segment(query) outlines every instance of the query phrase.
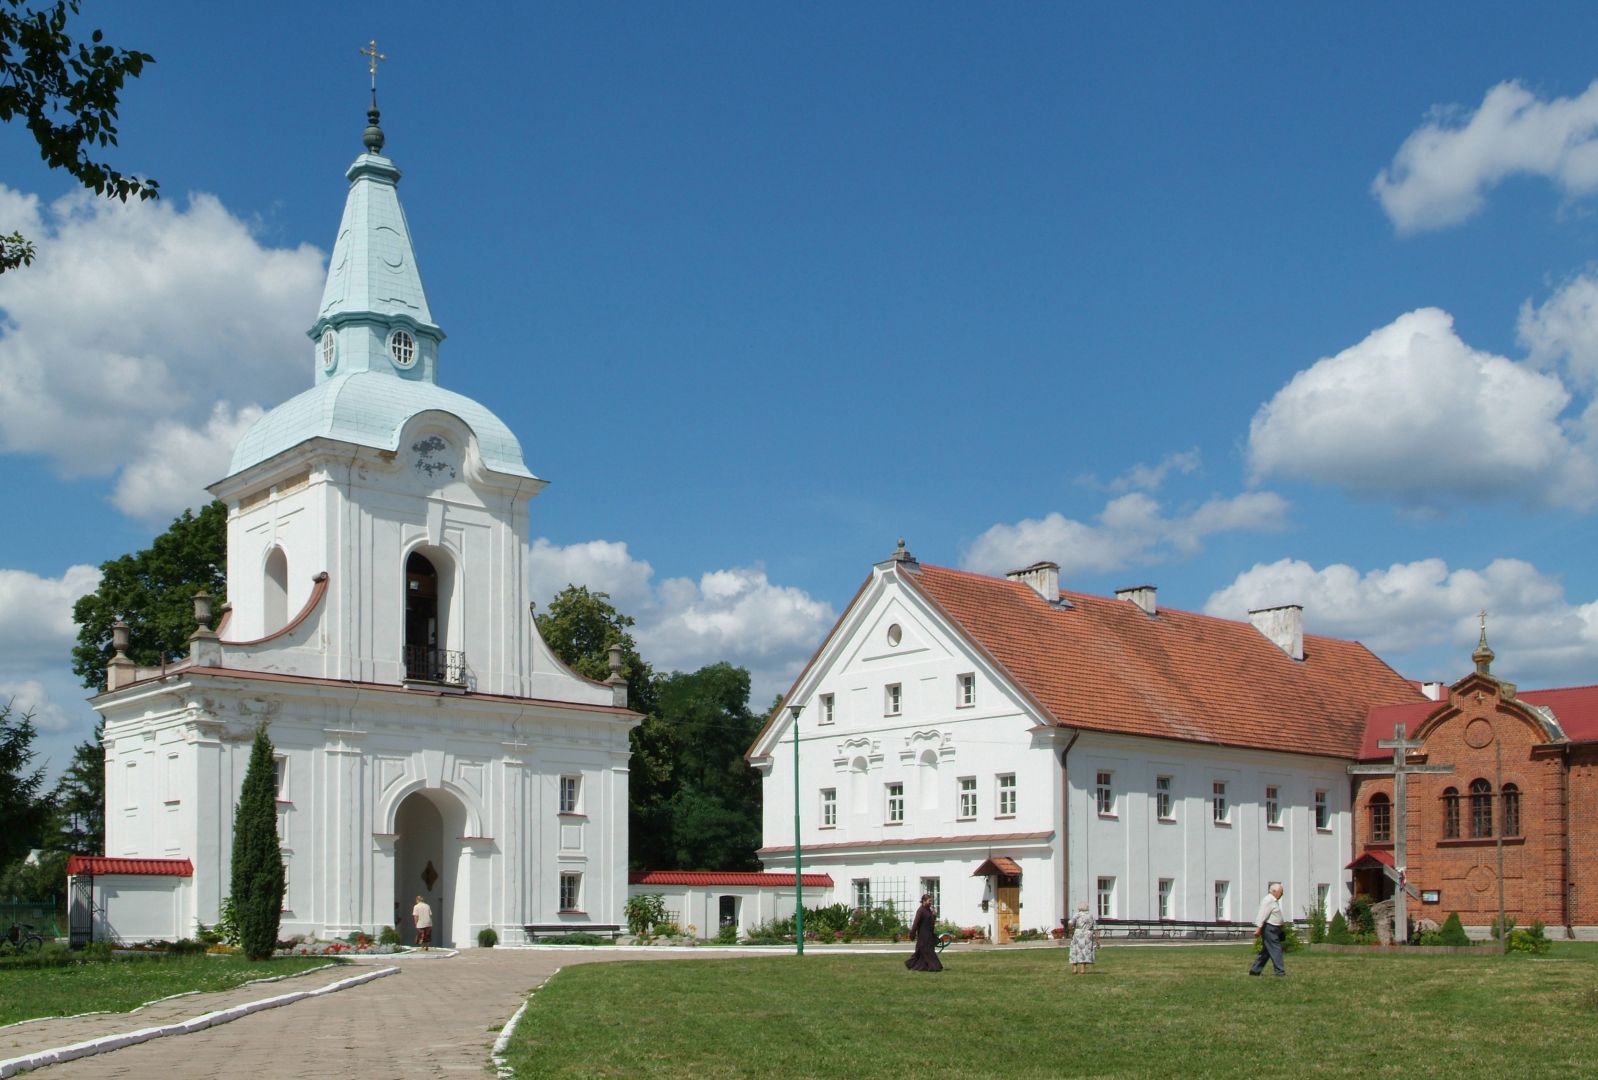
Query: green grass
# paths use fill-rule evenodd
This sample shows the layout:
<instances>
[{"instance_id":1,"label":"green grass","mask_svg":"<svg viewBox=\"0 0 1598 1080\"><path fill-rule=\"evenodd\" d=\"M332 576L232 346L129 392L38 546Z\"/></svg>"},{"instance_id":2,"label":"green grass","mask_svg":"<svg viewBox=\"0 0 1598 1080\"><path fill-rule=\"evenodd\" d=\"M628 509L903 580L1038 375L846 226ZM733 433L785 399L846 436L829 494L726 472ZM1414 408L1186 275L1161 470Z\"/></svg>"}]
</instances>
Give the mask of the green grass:
<instances>
[{"instance_id":1,"label":"green grass","mask_svg":"<svg viewBox=\"0 0 1598 1080\"><path fill-rule=\"evenodd\" d=\"M253 963L239 956L192 955L175 957L129 957L57 967L0 969L0 1026L28 1019L102 1011L125 1012L159 998L190 991L218 991L232 988L254 979L291 974L329 963L327 957L288 957Z\"/></svg>"},{"instance_id":2,"label":"green grass","mask_svg":"<svg viewBox=\"0 0 1598 1080\"><path fill-rule=\"evenodd\" d=\"M1300 952L1288 955L1289 978L1247 978L1247 947L1105 948L1093 975L1072 977L1064 949L947 953L942 974L907 973L899 956L824 956L592 964L567 967L535 994L511 1041L508 1057L517 1077L928 1077L1334 1077L1563 1078L1590 1074L1598 1055L1598 946L1560 943L1549 957L1338 956Z\"/></svg>"}]
</instances>

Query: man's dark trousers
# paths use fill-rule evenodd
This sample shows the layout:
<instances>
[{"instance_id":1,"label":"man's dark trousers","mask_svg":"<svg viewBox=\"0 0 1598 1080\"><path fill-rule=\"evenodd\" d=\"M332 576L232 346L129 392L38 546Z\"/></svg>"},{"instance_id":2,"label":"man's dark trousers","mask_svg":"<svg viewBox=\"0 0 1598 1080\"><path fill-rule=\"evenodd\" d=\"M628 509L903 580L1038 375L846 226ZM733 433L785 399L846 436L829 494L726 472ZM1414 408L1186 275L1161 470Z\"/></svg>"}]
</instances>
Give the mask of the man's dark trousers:
<instances>
[{"instance_id":1,"label":"man's dark trousers","mask_svg":"<svg viewBox=\"0 0 1598 1080\"><path fill-rule=\"evenodd\" d=\"M1250 975L1260 975L1268 958L1273 966L1274 974L1279 976L1286 975L1283 960L1283 944L1284 930L1283 926L1267 923L1261 927L1261 947L1254 960L1250 971Z\"/></svg>"}]
</instances>

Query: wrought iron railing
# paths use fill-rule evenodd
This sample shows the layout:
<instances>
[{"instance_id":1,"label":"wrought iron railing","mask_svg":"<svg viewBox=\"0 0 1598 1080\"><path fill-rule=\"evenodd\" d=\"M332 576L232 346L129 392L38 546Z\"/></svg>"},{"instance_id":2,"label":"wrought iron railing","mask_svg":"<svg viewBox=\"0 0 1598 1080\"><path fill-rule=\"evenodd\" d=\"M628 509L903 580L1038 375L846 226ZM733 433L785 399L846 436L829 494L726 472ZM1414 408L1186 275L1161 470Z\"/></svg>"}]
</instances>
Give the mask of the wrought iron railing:
<instances>
[{"instance_id":1,"label":"wrought iron railing","mask_svg":"<svg viewBox=\"0 0 1598 1080\"><path fill-rule=\"evenodd\" d=\"M423 646L404 646L405 677L407 681L436 683L453 686L464 686L466 682L466 669L463 651L444 650Z\"/></svg>"}]
</instances>

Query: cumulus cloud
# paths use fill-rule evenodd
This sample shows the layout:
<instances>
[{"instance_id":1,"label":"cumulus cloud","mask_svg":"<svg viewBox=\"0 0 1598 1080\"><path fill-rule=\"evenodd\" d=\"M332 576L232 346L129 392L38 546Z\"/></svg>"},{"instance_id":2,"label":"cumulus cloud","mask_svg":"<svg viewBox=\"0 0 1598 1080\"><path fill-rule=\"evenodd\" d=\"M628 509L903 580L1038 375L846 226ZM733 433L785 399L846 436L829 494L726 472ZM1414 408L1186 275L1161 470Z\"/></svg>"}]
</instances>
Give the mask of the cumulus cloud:
<instances>
[{"instance_id":1,"label":"cumulus cloud","mask_svg":"<svg viewBox=\"0 0 1598 1080\"><path fill-rule=\"evenodd\" d=\"M1135 564L1153 563L1199 551L1206 536L1229 531L1277 531L1285 525L1287 502L1271 492L1249 492L1231 498L1215 497L1188 513L1168 516L1157 501L1145 493L1135 492L1110 500L1093 524L1076 521L1054 511L1042 518L993 525L974 541L961 560L965 568L988 573L1000 573L1044 559L1058 563L1065 575L1113 570Z\"/></svg>"},{"instance_id":2,"label":"cumulus cloud","mask_svg":"<svg viewBox=\"0 0 1598 1080\"><path fill-rule=\"evenodd\" d=\"M314 316L323 276L323 255L309 244L285 250L266 247L212 195L195 195L184 206L172 201L124 204L79 192L42 207L36 198L0 186L0 219L17 222L37 244L38 260L26 271L0 276L0 450L41 454L64 475L108 474L124 468L114 499L120 508L145 519L167 516L207 498L199 486L226 472L221 443L236 436L257 401L280 401L309 383L312 348L301 333Z\"/></svg>"},{"instance_id":3,"label":"cumulus cloud","mask_svg":"<svg viewBox=\"0 0 1598 1080\"><path fill-rule=\"evenodd\" d=\"M1578 275L1564 284L1543 304L1534 306L1530 298L1521 305L1517 327L1519 340L1527 350L1529 362L1542 369L1563 371L1572 385L1589 394L1598 389L1598 280L1589 273Z\"/></svg>"},{"instance_id":4,"label":"cumulus cloud","mask_svg":"<svg viewBox=\"0 0 1598 1080\"><path fill-rule=\"evenodd\" d=\"M1493 671L1525 686L1592 683L1598 670L1598 602L1569 604L1559 581L1520 559L1496 559L1483 569L1450 569L1443 559L1433 558L1363 572L1340 563L1318 569L1295 559L1254 566L1208 599L1204 611L1224 618L1245 619L1249 610L1294 603L1302 604L1307 631L1361 641L1406 675L1454 680L1466 672L1479 630L1478 611L1488 611L1490 641L1499 659Z\"/></svg>"},{"instance_id":5,"label":"cumulus cloud","mask_svg":"<svg viewBox=\"0 0 1598 1080\"><path fill-rule=\"evenodd\" d=\"M72 617L72 608L77 599L93 591L99 584L100 572L95 566L76 565L69 568L58 578L45 578L22 570L0 569L0 670L16 672L45 665L61 664L76 640L77 629Z\"/></svg>"},{"instance_id":6,"label":"cumulus cloud","mask_svg":"<svg viewBox=\"0 0 1598 1080\"><path fill-rule=\"evenodd\" d=\"M1420 506L1434 506L1446 500L1512 498L1531 504L1588 510L1598 503L1598 467L1589 444L1561 420L1573 398L1559 377L1469 346L1456 335L1451 315L1434 307L1408 313L1351 347L1302 371L1257 412L1250 426L1249 459L1254 477L1287 476L1340 486L1360 495L1407 499Z\"/></svg>"},{"instance_id":7,"label":"cumulus cloud","mask_svg":"<svg viewBox=\"0 0 1598 1080\"><path fill-rule=\"evenodd\" d=\"M66 709L52 701L42 683L32 679L17 681L0 680L0 704L9 704L14 716L29 715L36 730L41 733L58 734L70 731L75 727L72 715Z\"/></svg>"},{"instance_id":8,"label":"cumulus cloud","mask_svg":"<svg viewBox=\"0 0 1598 1080\"><path fill-rule=\"evenodd\" d=\"M1201 459L1197 449L1185 452L1169 454L1155 465L1137 464L1120 477L1111 481L1109 488L1114 491L1128 491L1133 490L1156 491L1163 485L1167 477L1174 472L1184 475L1192 474L1199 468Z\"/></svg>"},{"instance_id":9,"label":"cumulus cloud","mask_svg":"<svg viewBox=\"0 0 1598 1080\"><path fill-rule=\"evenodd\" d=\"M536 602L545 606L559 591L572 584L584 586L593 591L607 593L618 607L625 610L633 603L649 601L652 570L649 562L632 558L625 542L596 540L559 546L540 536L532 545L531 595Z\"/></svg>"},{"instance_id":10,"label":"cumulus cloud","mask_svg":"<svg viewBox=\"0 0 1598 1080\"><path fill-rule=\"evenodd\" d=\"M1513 175L1539 176L1554 182L1567 196L1586 195L1598 187L1598 81L1577 97L1543 101L1513 80L1492 87L1472 114L1454 107L1438 109L1402 143L1393 160L1374 180L1371 189L1400 233L1442 228L1462 222L1483 208L1486 192Z\"/></svg>"}]
</instances>

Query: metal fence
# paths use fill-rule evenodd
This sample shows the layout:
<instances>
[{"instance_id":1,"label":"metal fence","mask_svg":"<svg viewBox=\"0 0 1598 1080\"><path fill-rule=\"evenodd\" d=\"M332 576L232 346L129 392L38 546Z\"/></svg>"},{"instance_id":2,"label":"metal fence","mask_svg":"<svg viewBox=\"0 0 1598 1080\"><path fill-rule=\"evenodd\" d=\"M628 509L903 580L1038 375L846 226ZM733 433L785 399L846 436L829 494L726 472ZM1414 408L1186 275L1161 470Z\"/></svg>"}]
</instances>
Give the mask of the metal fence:
<instances>
[{"instance_id":1,"label":"metal fence","mask_svg":"<svg viewBox=\"0 0 1598 1080\"><path fill-rule=\"evenodd\" d=\"M48 939L62 936L61 926L64 920L62 902L58 897L49 901L40 902L9 900L0 902L0 934L14 924L31 926L34 932Z\"/></svg>"}]
</instances>

